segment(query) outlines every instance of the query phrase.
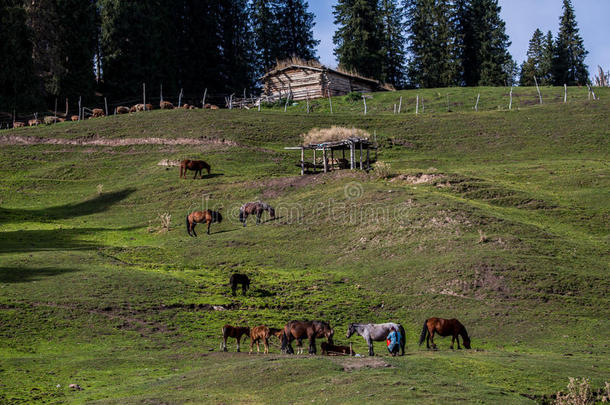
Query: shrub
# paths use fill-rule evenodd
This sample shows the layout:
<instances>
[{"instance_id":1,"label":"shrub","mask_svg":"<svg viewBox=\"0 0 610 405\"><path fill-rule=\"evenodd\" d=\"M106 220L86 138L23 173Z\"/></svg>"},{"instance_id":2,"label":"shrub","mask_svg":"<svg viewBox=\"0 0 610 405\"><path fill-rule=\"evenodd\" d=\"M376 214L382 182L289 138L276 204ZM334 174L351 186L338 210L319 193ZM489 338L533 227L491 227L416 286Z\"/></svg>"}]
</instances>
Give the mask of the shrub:
<instances>
[{"instance_id":1,"label":"shrub","mask_svg":"<svg viewBox=\"0 0 610 405\"><path fill-rule=\"evenodd\" d=\"M568 391L564 394L558 391L555 405L584 405L593 404L595 401L588 381L584 378L579 381L580 379L569 377Z\"/></svg>"},{"instance_id":2,"label":"shrub","mask_svg":"<svg viewBox=\"0 0 610 405\"><path fill-rule=\"evenodd\" d=\"M362 98L362 93L358 92L349 92L344 98L344 99L346 102L350 102L352 103L360 101Z\"/></svg>"},{"instance_id":3,"label":"shrub","mask_svg":"<svg viewBox=\"0 0 610 405\"><path fill-rule=\"evenodd\" d=\"M382 161L378 161L374 164L373 169L374 167L374 171L373 173L375 177L379 179L383 179L387 178L391 176L391 165L388 163Z\"/></svg>"}]
</instances>

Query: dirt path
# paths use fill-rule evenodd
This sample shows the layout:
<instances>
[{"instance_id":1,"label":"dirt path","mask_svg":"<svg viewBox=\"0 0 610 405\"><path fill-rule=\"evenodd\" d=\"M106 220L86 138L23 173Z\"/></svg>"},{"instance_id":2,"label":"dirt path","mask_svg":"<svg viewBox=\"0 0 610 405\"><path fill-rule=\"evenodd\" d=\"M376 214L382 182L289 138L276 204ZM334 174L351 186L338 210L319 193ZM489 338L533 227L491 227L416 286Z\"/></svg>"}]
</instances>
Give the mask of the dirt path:
<instances>
[{"instance_id":1,"label":"dirt path","mask_svg":"<svg viewBox=\"0 0 610 405\"><path fill-rule=\"evenodd\" d=\"M5 145L65 145L88 146L119 146L142 145L210 145L241 146L236 142L224 139L202 138L180 138L170 139L154 137L136 138L127 138L115 139L92 137L81 137L72 139L58 138L50 138L31 136L5 135L0 137L0 144Z\"/></svg>"}]
</instances>

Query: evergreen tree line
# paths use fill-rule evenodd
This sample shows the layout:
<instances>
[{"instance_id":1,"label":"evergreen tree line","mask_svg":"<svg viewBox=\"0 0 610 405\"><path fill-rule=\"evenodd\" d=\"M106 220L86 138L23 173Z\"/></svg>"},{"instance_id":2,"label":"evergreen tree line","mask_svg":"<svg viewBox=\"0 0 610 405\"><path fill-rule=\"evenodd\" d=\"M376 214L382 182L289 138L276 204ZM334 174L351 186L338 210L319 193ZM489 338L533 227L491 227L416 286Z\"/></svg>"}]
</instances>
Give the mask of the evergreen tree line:
<instances>
[{"instance_id":1,"label":"evergreen tree line","mask_svg":"<svg viewBox=\"0 0 610 405\"><path fill-rule=\"evenodd\" d=\"M255 89L257 79L279 59L296 56L306 59L315 59L318 41L313 39L314 15L308 11L307 0L151 0L128 1L114 0L0 0L0 111L25 111L46 108L59 98L61 107L65 97L73 104L81 96L84 103L99 103L102 95L113 101L138 99L143 90L142 84L146 83L148 98L158 98L162 87L163 97L174 99L183 88L187 94L202 96L206 87L212 98Z\"/></svg>"},{"instance_id":2,"label":"evergreen tree line","mask_svg":"<svg viewBox=\"0 0 610 405\"><path fill-rule=\"evenodd\" d=\"M588 72L584 60L587 53L580 38L571 1L564 0L558 38L553 40L551 32L545 37L539 30L534 34L526 62L519 68L508 51L511 43L505 31L505 23L501 18L498 0L339 0L334 12L335 22L339 27L334 37L335 53L342 67L393 84L396 88L409 87L487 86L512 85L521 72L521 84L534 85L534 76L544 84L569 85L589 83Z\"/></svg>"},{"instance_id":3,"label":"evergreen tree line","mask_svg":"<svg viewBox=\"0 0 610 405\"><path fill-rule=\"evenodd\" d=\"M590 83L588 68L585 63L585 59L588 53L585 49L583 41L579 33L572 5L569 0L564 0L563 8L564 12L560 21L560 28L557 38L554 39L551 30L545 35L540 29L536 29L529 43L527 55L527 60L523 62L521 69L520 84L524 86L531 86L537 83L545 85L573 85L578 84L582 85Z\"/></svg>"},{"instance_id":4,"label":"evergreen tree line","mask_svg":"<svg viewBox=\"0 0 610 405\"><path fill-rule=\"evenodd\" d=\"M183 87L188 94L201 94L206 87L211 95L221 96L255 90L258 78L278 60L293 56L315 59L318 42L313 37L314 15L308 11L307 0L148 0L132 1L110 0L0 0L0 111L25 111L51 105L55 99L69 98L73 102L82 96L85 103L102 95L113 101L133 99L142 92L142 83L146 83L149 97L158 97L162 85L165 98L175 98ZM571 0L565 0L557 39L536 29L526 59L520 70L508 51L510 44L497 0L338 0L333 13L338 28L334 35L335 52L341 68L391 84L397 88L496 85L511 85L521 70L521 85L532 85L535 77L542 84L586 84L589 79L584 59L587 54L579 35Z\"/></svg>"}]
</instances>

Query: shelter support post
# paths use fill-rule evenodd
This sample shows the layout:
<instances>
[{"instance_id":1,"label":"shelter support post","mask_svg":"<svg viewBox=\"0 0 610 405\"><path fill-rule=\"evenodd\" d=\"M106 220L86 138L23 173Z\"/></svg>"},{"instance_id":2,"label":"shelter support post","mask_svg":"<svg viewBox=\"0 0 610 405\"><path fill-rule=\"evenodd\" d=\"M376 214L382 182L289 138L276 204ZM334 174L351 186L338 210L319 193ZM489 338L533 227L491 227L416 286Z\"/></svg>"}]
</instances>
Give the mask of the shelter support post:
<instances>
[{"instance_id":1,"label":"shelter support post","mask_svg":"<svg viewBox=\"0 0 610 405\"><path fill-rule=\"evenodd\" d=\"M323 148L323 161L324 173L326 173L328 172L327 155L327 149L325 148Z\"/></svg>"},{"instance_id":2,"label":"shelter support post","mask_svg":"<svg viewBox=\"0 0 610 405\"><path fill-rule=\"evenodd\" d=\"M361 141L360 144L360 154L359 156L360 170L363 170L363 146Z\"/></svg>"},{"instance_id":3,"label":"shelter support post","mask_svg":"<svg viewBox=\"0 0 610 405\"><path fill-rule=\"evenodd\" d=\"M301 175L304 175L304 149L305 148L301 147Z\"/></svg>"}]
</instances>

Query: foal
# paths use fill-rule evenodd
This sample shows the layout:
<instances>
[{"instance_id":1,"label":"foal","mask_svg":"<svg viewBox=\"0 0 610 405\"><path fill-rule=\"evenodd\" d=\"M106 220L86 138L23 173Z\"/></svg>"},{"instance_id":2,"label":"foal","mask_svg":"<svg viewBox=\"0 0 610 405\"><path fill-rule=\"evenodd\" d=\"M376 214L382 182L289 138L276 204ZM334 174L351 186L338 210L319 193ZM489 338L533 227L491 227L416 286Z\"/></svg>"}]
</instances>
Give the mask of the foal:
<instances>
[{"instance_id":1,"label":"foal","mask_svg":"<svg viewBox=\"0 0 610 405\"><path fill-rule=\"evenodd\" d=\"M466 349L470 349L471 347L469 337L465 327L456 319L429 318L424 322L423 329L420 336L419 345L421 345L425 339L429 350L431 342L433 350L437 348L437 347L433 340L435 332L436 333L443 337L451 335L452 336L452 340L450 348L453 350L454 345L454 341L457 341L458 349L461 349L458 335L462 335L463 344Z\"/></svg>"},{"instance_id":2,"label":"foal","mask_svg":"<svg viewBox=\"0 0 610 405\"><path fill-rule=\"evenodd\" d=\"M228 351L226 344L229 337L235 338L237 342L237 352L240 352L240 343L241 339L244 334L246 338L250 336L250 327L234 327L228 324L223 326L222 331L223 336L223 340L221 344L221 349L226 352Z\"/></svg>"},{"instance_id":3,"label":"foal","mask_svg":"<svg viewBox=\"0 0 610 405\"><path fill-rule=\"evenodd\" d=\"M223 218L220 212L216 211L212 211L208 209L204 211L195 211L187 215L186 220L186 226L188 235L197 237L197 234L195 232L195 227L197 223L201 223L205 222L207 225L207 234L210 235L210 225L215 222L221 223Z\"/></svg>"},{"instance_id":4,"label":"foal","mask_svg":"<svg viewBox=\"0 0 610 405\"><path fill-rule=\"evenodd\" d=\"M254 344L256 341L257 349L257 353L261 352L260 351L260 340L262 340L264 345L264 354L269 354L269 338L272 336L280 337L283 330L281 329L270 328L266 326L262 325L261 326L257 326L251 329L250 334L250 354L252 353Z\"/></svg>"}]
</instances>

